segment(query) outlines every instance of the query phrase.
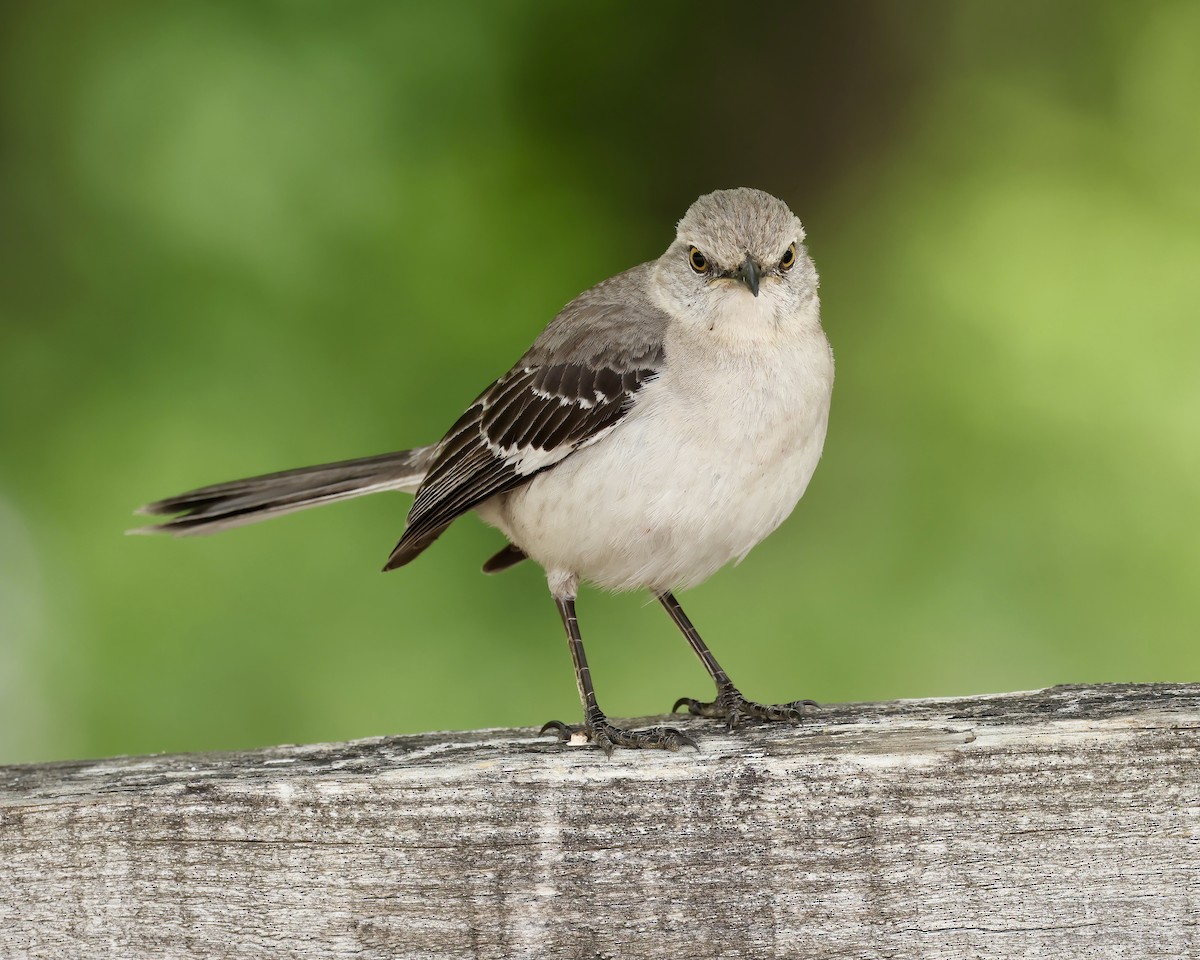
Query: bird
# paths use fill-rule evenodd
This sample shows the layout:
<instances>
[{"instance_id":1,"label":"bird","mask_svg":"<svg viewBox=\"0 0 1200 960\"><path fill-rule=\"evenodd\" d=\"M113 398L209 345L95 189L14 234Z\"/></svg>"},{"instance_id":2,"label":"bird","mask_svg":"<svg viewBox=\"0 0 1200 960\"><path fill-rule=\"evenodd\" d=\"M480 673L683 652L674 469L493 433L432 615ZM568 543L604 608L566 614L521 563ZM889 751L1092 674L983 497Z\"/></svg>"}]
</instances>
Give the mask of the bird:
<instances>
[{"instance_id":1,"label":"bird","mask_svg":"<svg viewBox=\"0 0 1200 960\"><path fill-rule=\"evenodd\" d=\"M718 662L674 595L742 558L786 519L805 492L821 456L827 429L834 376L833 353L821 323L817 273L801 222L783 201L761 190L743 187L705 193L688 208L663 256L608 278L568 302L511 368L481 392L438 442L416 448L210 485L151 503L137 512L169 519L138 531L184 535L215 532L310 507L383 491L415 493L402 535L383 566L387 572L419 557L458 517L473 512L505 535L506 545L482 566L494 574L528 559L542 566L567 637L583 713L581 724L552 720L540 729L566 742L600 747L678 750L697 743L677 727L625 728L611 722L598 703L576 614L576 597L583 582L608 591L648 591L661 603L711 677L717 692L711 701L680 697L672 710L723 721L730 731L746 722L799 721L813 700L764 705L746 698Z\"/></svg>"}]
</instances>

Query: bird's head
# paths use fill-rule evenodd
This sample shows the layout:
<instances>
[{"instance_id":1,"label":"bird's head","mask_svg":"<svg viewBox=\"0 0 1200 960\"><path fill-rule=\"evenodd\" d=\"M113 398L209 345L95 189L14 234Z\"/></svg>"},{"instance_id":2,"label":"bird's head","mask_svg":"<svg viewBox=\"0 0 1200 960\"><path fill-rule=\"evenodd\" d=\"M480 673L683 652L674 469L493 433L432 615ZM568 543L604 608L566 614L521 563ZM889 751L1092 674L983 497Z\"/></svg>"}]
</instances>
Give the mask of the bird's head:
<instances>
[{"instance_id":1,"label":"bird's head","mask_svg":"<svg viewBox=\"0 0 1200 960\"><path fill-rule=\"evenodd\" d=\"M817 274L803 242L806 236L800 221L782 201L764 192L746 187L712 192L696 200L679 223L676 238L655 267L656 296L668 312L681 319L712 324L734 316L757 317L776 324L803 313L806 304L816 302Z\"/></svg>"}]
</instances>

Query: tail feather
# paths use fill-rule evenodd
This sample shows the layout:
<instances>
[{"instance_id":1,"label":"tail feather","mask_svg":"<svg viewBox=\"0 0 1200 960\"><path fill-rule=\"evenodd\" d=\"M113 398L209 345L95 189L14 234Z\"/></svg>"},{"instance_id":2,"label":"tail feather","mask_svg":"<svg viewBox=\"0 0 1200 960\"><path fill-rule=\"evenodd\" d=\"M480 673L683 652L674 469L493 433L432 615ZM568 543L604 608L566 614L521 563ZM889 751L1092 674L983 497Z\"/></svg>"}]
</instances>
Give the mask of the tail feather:
<instances>
[{"instance_id":1,"label":"tail feather","mask_svg":"<svg viewBox=\"0 0 1200 960\"><path fill-rule=\"evenodd\" d=\"M383 491L415 491L422 481L435 448L431 446L370 457L290 470L203 487L148 504L138 510L139 514L155 516L179 515L165 522L130 531L134 533L170 533L176 535L190 535L216 532L311 507Z\"/></svg>"}]
</instances>

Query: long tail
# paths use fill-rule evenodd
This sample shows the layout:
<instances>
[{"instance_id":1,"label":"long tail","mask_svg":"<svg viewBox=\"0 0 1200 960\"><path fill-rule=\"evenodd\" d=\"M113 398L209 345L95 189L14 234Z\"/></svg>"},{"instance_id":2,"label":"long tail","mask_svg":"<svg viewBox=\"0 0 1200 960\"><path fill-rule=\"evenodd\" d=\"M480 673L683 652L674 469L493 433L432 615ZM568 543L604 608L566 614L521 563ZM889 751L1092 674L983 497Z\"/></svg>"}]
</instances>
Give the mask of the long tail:
<instances>
[{"instance_id":1,"label":"long tail","mask_svg":"<svg viewBox=\"0 0 1200 960\"><path fill-rule=\"evenodd\" d=\"M184 535L212 533L311 507L383 491L414 492L421 483L435 448L430 446L371 457L301 468L208 486L148 504L136 512L156 516L180 515L165 522L130 531L134 533L165 533Z\"/></svg>"}]
</instances>

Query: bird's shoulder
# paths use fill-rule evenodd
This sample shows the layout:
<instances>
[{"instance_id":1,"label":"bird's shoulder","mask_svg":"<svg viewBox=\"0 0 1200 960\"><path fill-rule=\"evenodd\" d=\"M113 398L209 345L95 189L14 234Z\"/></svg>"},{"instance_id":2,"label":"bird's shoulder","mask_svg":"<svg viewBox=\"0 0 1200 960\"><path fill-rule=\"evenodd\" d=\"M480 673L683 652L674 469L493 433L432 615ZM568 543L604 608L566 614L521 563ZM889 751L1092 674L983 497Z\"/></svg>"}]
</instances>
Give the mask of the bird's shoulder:
<instances>
[{"instance_id":1,"label":"bird's shoulder","mask_svg":"<svg viewBox=\"0 0 1200 960\"><path fill-rule=\"evenodd\" d=\"M660 363L669 316L654 300L650 288L655 263L651 261L624 271L586 290L568 303L552 320L514 368L556 363L569 363L622 370Z\"/></svg>"}]
</instances>

